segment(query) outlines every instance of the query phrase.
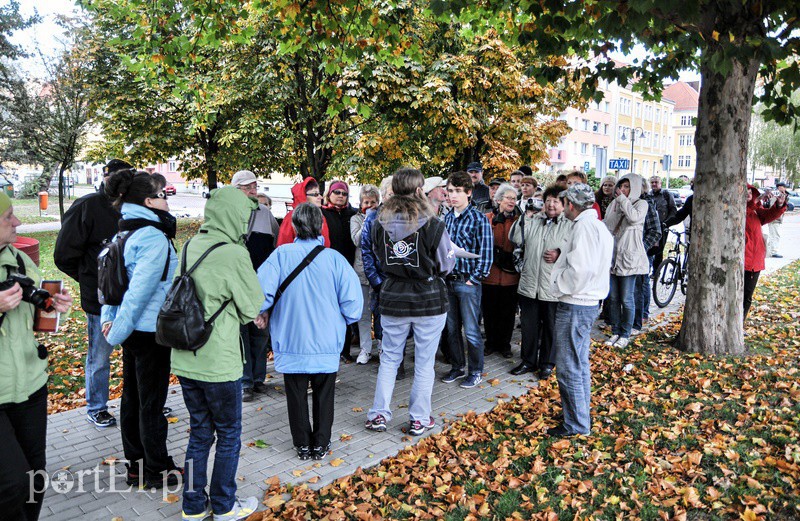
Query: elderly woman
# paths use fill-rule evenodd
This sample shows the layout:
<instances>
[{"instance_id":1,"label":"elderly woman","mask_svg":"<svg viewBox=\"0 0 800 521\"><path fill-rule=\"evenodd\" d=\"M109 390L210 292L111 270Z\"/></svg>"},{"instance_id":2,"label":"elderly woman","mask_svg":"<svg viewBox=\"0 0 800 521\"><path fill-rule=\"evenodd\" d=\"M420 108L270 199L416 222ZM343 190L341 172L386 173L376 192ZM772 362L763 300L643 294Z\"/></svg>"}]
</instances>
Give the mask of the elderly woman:
<instances>
[{"instance_id":1,"label":"elderly woman","mask_svg":"<svg viewBox=\"0 0 800 521\"><path fill-rule=\"evenodd\" d=\"M260 327L269 322L276 371L283 373L291 433L298 457L303 460L324 458L330 449L331 434L334 410L334 387L341 349L347 326L357 322L362 313L363 300L357 276L345 258L335 250L322 248L324 241L321 235L323 219L320 209L310 203L302 203L294 209L291 219L296 238L293 243L280 246L258 270L258 278L266 300L257 322ZM312 390L313 428L309 419L307 391L310 384ZM302 264L306 266L279 292L284 281Z\"/></svg>"},{"instance_id":2,"label":"elderly woman","mask_svg":"<svg viewBox=\"0 0 800 521\"><path fill-rule=\"evenodd\" d=\"M614 190L617 180L615 176L607 176L602 179L600 187L595 194L595 199L600 208L601 219L605 217L606 211L608 207L614 199Z\"/></svg>"},{"instance_id":3,"label":"elderly woman","mask_svg":"<svg viewBox=\"0 0 800 521\"><path fill-rule=\"evenodd\" d=\"M512 357L510 340L513 332L517 303L517 291L519 280L519 273L515 270L513 253L515 245L509 238L509 233L513 224L520 217L521 212L517 205L517 190L508 183L502 183L495 192L493 202L493 210L485 214L491 223L493 235L493 260L489 274L482 282L482 294L481 303L486 335L485 354L498 353L507 359Z\"/></svg>"},{"instance_id":4,"label":"elderly woman","mask_svg":"<svg viewBox=\"0 0 800 521\"><path fill-rule=\"evenodd\" d=\"M615 190L615 199L608 207L603 221L615 238L614 255L611 273L610 293L607 302L609 323L612 328L612 334L604 344L624 349L629 344L635 313L635 287L636 275L649 274L649 263L643 241L645 220L648 212L649 203L641 197L643 185L641 176L634 174L627 174L620 179Z\"/></svg>"},{"instance_id":5,"label":"elderly woman","mask_svg":"<svg viewBox=\"0 0 800 521\"><path fill-rule=\"evenodd\" d=\"M553 295L550 281L553 267L560 254L561 248L567 243L572 227L572 221L563 216L563 204L559 196L561 189L553 185L544 191L544 208L542 212L528 214L511 228L510 239L523 249L523 267L520 275L519 290L520 319L522 331L521 363L509 372L515 376L537 371L540 379L549 378L554 367L553 335L557 302L557 298Z\"/></svg>"},{"instance_id":6,"label":"elderly woman","mask_svg":"<svg viewBox=\"0 0 800 521\"><path fill-rule=\"evenodd\" d=\"M380 350L380 316L371 310L371 295L372 291L364 270L361 248L362 232L367 212L376 208L380 201L379 189L374 185L368 184L361 187L360 196L359 213L351 217L350 226L351 237L356 249L354 268L359 278L364 302L361 317L358 322L360 350L356 363L360 365L366 364L370 361L372 348L372 324L375 323L375 336L378 340L378 345Z\"/></svg>"}]
</instances>

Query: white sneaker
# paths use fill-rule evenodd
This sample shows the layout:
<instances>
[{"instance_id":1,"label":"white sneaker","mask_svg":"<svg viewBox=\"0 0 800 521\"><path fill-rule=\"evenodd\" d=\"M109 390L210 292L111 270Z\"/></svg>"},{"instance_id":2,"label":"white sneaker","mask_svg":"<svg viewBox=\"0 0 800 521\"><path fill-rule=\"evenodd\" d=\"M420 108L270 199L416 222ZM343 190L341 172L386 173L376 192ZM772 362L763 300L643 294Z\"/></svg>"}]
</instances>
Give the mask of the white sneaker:
<instances>
[{"instance_id":1,"label":"white sneaker","mask_svg":"<svg viewBox=\"0 0 800 521\"><path fill-rule=\"evenodd\" d=\"M640 333L641 335L641 330L637 329L632 329L631 332L631 336L638 336Z\"/></svg>"},{"instance_id":2,"label":"white sneaker","mask_svg":"<svg viewBox=\"0 0 800 521\"><path fill-rule=\"evenodd\" d=\"M613 347L619 348L623 348L627 347L630 341L629 338L626 338L622 337L617 340L613 345Z\"/></svg>"},{"instance_id":3,"label":"white sneaker","mask_svg":"<svg viewBox=\"0 0 800 521\"><path fill-rule=\"evenodd\" d=\"M257 510L259 502L256 497L249 497L243 500L237 498L230 512L223 514L214 514L213 517L215 521L235 521L247 518Z\"/></svg>"},{"instance_id":4,"label":"white sneaker","mask_svg":"<svg viewBox=\"0 0 800 521\"><path fill-rule=\"evenodd\" d=\"M608 340L604 342L604 345L609 346L613 346L618 339L620 338L619 335L612 335Z\"/></svg>"},{"instance_id":5,"label":"white sneaker","mask_svg":"<svg viewBox=\"0 0 800 521\"><path fill-rule=\"evenodd\" d=\"M371 357L371 352L364 349L359 354L357 358L356 363L358 365L364 365L368 363L370 361Z\"/></svg>"}]
</instances>

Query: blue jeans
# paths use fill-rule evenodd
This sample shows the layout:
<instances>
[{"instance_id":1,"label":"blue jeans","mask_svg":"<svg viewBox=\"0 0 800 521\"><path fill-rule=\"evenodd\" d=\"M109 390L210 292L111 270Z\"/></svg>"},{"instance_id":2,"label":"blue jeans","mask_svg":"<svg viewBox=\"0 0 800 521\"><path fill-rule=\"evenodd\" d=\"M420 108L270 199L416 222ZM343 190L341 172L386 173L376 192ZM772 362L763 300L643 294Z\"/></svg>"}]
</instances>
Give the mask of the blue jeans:
<instances>
[{"instance_id":1,"label":"blue jeans","mask_svg":"<svg viewBox=\"0 0 800 521\"><path fill-rule=\"evenodd\" d=\"M267 352L267 348L269 337L269 329L258 329L253 322L240 326L240 334L245 356L245 364L243 368L242 388L252 389L255 382L263 383L266 377Z\"/></svg>"},{"instance_id":2,"label":"blue jeans","mask_svg":"<svg viewBox=\"0 0 800 521\"><path fill-rule=\"evenodd\" d=\"M649 319L649 312L651 288L650 283L650 273L642 275L637 275L635 283L635 311L633 323L633 328L641 331L644 319ZM652 268L654 256L648 256L650 267Z\"/></svg>"},{"instance_id":3,"label":"blue jeans","mask_svg":"<svg viewBox=\"0 0 800 521\"><path fill-rule=\"evenodd\" d=\"M382 349L373 405L368 414L368 419L373 419L378 415L383 415L389 422L392 416L390 407L398 368L402 361L409 330L413 330L415 351L414 360L414 377L410 393L409 414L411 421L420 421L427 425L431 412L431 397L435 380L434 364L440 336L446 320L446 314L418 317L404 317L381 315L383 331Z\"/></svg>"},{"instance_id":4,"label":"blue jeans","mask_svg":"<svg viewBox=\"0 0 800 521\"><path fill-rule=\"evenodd\" d=\"M558 303L555 318L554 343L556 371L564 418L564 427L570 434L589 434L591 429L590 407L591 393L591 379L589 353L591 339L590 334L599 311L596 305L584 306L562 303Z\"/></svg>"},{"instance_id":5,"label":"blue jeans","mask_svg":"<svg viewBox=\"0 0 800 521\"><path fill-rule=\"evenodd\" d=\"M623 276L611 275L610 290L608 301L608 316L609 322L612 328L612 334L625 338L630 337L635 311L635 284L637 275Z\"/></svg>"},{"instance_id":6,"label":"blue jeans","mask_svg":"<svg viewBox=\"0 0 800 521\"><path fill-rule=\"evenodd\" d=\"M463 325L463 330L466 337L468 350L468 374L482 373L484 366L484 342L480 332L479 321L481 306L482 287L480 284L474 285L468 285L464 282L456 281L447 281L449 308L446 319L450 348L450 361L453 369L463 369L465 365L465 357L461 331Z\"/></svg>"},{"instance_id":7,"label":"blue jeans","mask_svg":"<svg viewBox=\"0 0 800 521\"><path fill-rule=\"evenodd\" d=\"M183 512L193 515L203 512L210 497L211 508L215 514L225 514L233 508L237 488L235 480L241 446L242 414L241 396L242 390L241 380L226 382L204 382L179 376L185 404L190 415L190 436L185 458L185 472L183 498ZM206 493L208 460L215 433L217 438L215 458L209 493Z\"/></svg>"},{"instance_id":8,"label":"blue jeans","mask_svg":"<svg viewBox=\"0 0 800 521\"><path fill-rule=\"evenodd\" d=\"M88 344L85 368L85 396L88 413L97 413L107 410L107 402L109 398L109 386L110 358L113 348L106 340L102 332L101 316L87 313L87 324Z\"/></svg>"}]
</instances>

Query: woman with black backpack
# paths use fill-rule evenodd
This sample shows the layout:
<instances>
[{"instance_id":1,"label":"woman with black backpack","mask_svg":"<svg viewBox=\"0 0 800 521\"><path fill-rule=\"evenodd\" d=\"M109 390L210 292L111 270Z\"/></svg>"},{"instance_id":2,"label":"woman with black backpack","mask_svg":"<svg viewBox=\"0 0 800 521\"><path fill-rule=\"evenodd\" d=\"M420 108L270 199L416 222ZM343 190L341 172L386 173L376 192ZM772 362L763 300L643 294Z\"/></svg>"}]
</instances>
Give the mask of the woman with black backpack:
<instances>
[{"instance_id":1,"label":"woman with black backpack","mask_svg":"<svg viewBox=\"0 0 800 521\"><path fill-rule=\"evenodd\" d=\"M165 483L174 485L183 471L175 465L166 448L168 423L162 412L167 396L170 371L170 349L156 343L155 336L157 314L171 285L178 259L172 243L176 233L176 219L170 214L163 182L145 172L128 169L116 173L106 182L106 193L121 212L120 231L112 240L124 241L123 254L128 283L119 305L103 305L101 315L104 336L111 345L121 344L123 353L123 390L121 402L120 423L124 453L128 463L127 484L160 489Z\"/></svg>"}]
</instances>

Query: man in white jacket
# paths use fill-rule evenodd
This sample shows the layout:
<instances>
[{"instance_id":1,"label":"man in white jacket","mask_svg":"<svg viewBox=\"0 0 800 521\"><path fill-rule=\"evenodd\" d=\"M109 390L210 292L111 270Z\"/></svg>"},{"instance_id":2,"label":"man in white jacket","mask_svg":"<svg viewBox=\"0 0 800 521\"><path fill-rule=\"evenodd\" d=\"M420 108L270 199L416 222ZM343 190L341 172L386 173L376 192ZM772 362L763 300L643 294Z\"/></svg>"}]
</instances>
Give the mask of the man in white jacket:
<instances>
[{"instance_id":1,"label":"man in white jacket","mask_svg":"<svg viewBox=\"0 0 800 521\"><path fill-rule=\"evenodd\" d=\"M554 335L554 344L557 379L562 402L564 419L563 424L547 430L549 436L564 437L578 434L589 435L591 427L590 412L591 380L589 360L590 333L599 311L598 302L607 296L609 289L609 270L612 262L613 238L606 227L592 210L595 200L592 188L580 182L559 194L564 201L564 215L574 223L569 241L563 249L554 266L551 277L553 293L559 300L556 312Z\"/></svg>"}]
</instances>

